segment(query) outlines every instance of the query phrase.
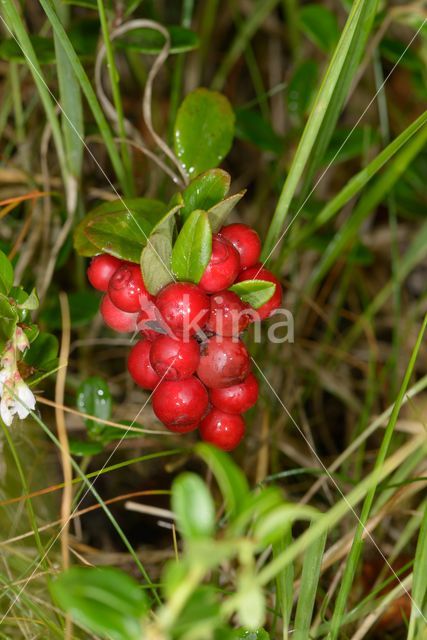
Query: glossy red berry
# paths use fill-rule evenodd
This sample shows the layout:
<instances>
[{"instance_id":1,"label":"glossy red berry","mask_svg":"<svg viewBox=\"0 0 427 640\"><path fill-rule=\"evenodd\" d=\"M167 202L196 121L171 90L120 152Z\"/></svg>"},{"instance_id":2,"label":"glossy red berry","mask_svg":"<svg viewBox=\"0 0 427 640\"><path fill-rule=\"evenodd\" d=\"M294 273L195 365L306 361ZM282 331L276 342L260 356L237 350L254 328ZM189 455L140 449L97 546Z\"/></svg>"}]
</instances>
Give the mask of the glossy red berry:
<instances>
[{"instance_id":1,"label":"glossy red berry","mask_svg":"<svg viewBox=\"0 0 427 640\"><path fill-rule=\"evenodd\" d=\"M247 268L253 266L258 262L261 252L261 241L256 231L247 225L239 223L235 223L222 227L219 233L223 237L224 237L231 242L238 252L240 257L241 268Z\"/></svg>"},{"instance_id":2,"label":"glossy red berry","mask_svg":"<svg viewBox=\"0 0 427 640\"><path fill-rule=\"evenodd\" d=\"M225 388L210 389L210 402L216 407L228 413L240 414L245 412L255 405L258 398L259 386L257 379L251 372L242 383Z\"/></svg>"},{"instance_id":3,"label":"glossy red berry","mask_svg":"<svg viewBox=\"0 0 427 640\"><path fill-rule=\"evenodd\" d=\"M89 281L94 288L100 291L107 292L109 281L115 272L123 262L115 257L108 254L102 254L94 257L91 261L87 270L87 274Z\"/></svg>"},{"instance_id":4,"label":"glossy red berry","mask_svg":"<svg viewBox=\"0 0 427 640\"><path fill-rule=\"evenodd\" d=\"M222 388L241 383L246 378L250 371L250 359L249 354L244 344L241 340L224 337L214 336L201 345L201 350L200 361L197 370L197 374L201 381L209 388Z\"/></svg>"},{"instance_id":5,"label":"glossy red berry","mask_svg":"<svg viewBox=\"0 0 427 640\"><path fill-rule=\"evenodd\" d=\"M110 280L108 288L108 292L113 303L119 308L127 312L138 312L141 308L141 297L149 298L151 296L146 289L142 276L140 266L132 263L124 263L119 267Z\"/></svg>"},{"instance_id":6,"label":"glossy red berry","mask_svg":"<svg viewBox=\"0 0 427 640\"><path fill-rule=\"evenodd\" d=\"M239 253L227 239L215 234L212 239L212 253L211 258L199 283L200 287L209 293L217 292L228 288L235 280L240 270L240 262Z\"/></svg>"},{"instance_id":7,"label":"glossy red berry","mask_svg":"<svg viewBox=\"0 0 427 640\"><path fill-rule=\"evenodd\" d=\"M165 335L156 337L152 344L150 354L150 361L154 370L158 375L163 376L165 380L182 380L188 378L194 374L197 368L200 358L199 346L195 339L191 338L187 341Z\"/></svg>"},{"instance_id":8,"label":"glossy red berry","mask_svg":"<svg viewBox=\"0 0 427 640\"><path fill-rule=\"evenodd\" d=\"M214 407L202 421L200 425L200 434L203 440L211 443L223 450L229 451L237 447L244 435L245 429L245 423L241 415L226 413Z\"/></svg>"},{"instance_id":9,"label":"glossy red berry","mask_svg":"<svg viewBox=\"0 0 427 640\"><path fill-rule=\"evenodd\" d=\"M276 286L272 297L266 303L256 310L260 321L270 316L273 312L275 310L280 307L282 300L282 287L280 281L267 269L263 268L261 264L258 264L253 267L243 270L239 275L236 282L241 282L247 280L265 280L274 283Z\"/></svg>"},{"instance_id":10,"label":"glossy red berry","mask_svg":"<svg viewBox=\"0 0 427 640\"><path fill-rule=\"evenodd\" d=\"M156 302L157 307L166 323L177 337L183 337L186 339L195 334L205 326L209 313L209 300L206 294L195 284L183 282L177 282L168 285L157 295Z\"/></svg>"},{"instance_id":11,"label":"glossy red berry","mask_svg":"<svg viewBox=\"0 0 427 640\"><path fill-rule=\"evenodd\" d=\"M168 426L180 426L198 423L205 413L208 407L208 393L202 382L193 376L184 380L176 381L162 381L153 394L153 410L159 420Z\"/></svg>"},{"instance_id":12,"label":"glossy red berry","mask_svg":"<svg viewBox=\"0 0 427 640\"><path fill-rule=\"evenodd\" d=\"M152 367L149 358L151 343L145 340L140 340L134 345L129 354L128 359L128 370L134 381L142 388L152 390L158 385L161 379Z\"/></svg>"},{"instance_id":13,"label":"glossy red berry","mask_svg":"<svg viewBox=\"0 0 427 640\"><path fill-rule=\"evenodd\" d=\"M128 313L116 307L111 300L108 294L105 294L101 302L100 310L105 323L112 329L118 332L123 333L132 332L136 330L137 314L133 313Z\"/></svg>"},{"instance_id":14,"label":"glossy red berry","mask_svg":"<svg viewBox=\"0 0 427 640\"><path fill-rule=\"evenodd\" d=\"M223 336L236 336L246 329L250 321L249 313L247 313L248 305L244 304L238 296L233 291L224 290L210 296L210 313L206 328L217 334Z\"/></svg>"}]
</instances>

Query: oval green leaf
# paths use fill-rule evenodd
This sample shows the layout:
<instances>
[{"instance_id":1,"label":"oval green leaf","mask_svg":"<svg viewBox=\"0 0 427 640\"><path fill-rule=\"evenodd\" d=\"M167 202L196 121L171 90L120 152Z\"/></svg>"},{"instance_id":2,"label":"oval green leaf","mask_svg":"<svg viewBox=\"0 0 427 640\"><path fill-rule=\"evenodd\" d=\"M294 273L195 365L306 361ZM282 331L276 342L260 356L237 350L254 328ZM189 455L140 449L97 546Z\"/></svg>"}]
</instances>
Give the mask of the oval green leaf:
<instances>
[{"instance_id":1,"label":"oval green leaf","mask_svg":"<svg viewBox=\"0 0 427 640\"><path fill-rule=\"evenodd\" d=\"M187 540L203 538L213 535L215 524L215 509L211 495L204 481L197 475L193 473L187 472L178 476L174 481L172 487L172 508L177 518L180 530L182 534Z\"/></svg>"},{"instance_id":2,"label":"oval green leaf","mask_svg":"<svg viewBox=\"0 0 427 640\"><path fill-rule=\"evenodd\" d=\"M71 439L69 441L69 449L71 454L79 457L95 455L99 453L103 450L103 446L101 443L93 441L83 441Z\"/></svg>"},{"instance_id":3,"label":"oval green leaf","mask_svg":"<svg viewBox=\"0 0 427 640\"><path fill-rule=\"evenodd\" d=\"M320 49L327 53L331 52L335 48L340 36L340 32L336 16L330 10L323 6L316 4L306 5L300 9L299 14L300 28Z\"/></svg>"},{"instance_id":4,"label":"oval green leaf","mask_svg":"<svg viewBox=\"0 0 427 640\"><path fill-rule=\"evenodd\" d=\"M239 191L240 192L225 199L213 206L208 211L208 218L213 232L217 232L224 224L228 216L242 198L246 192L246 190Z\"/></svg>"},{"instance_id":5,"label":"oval green leaf","mask_svg":"<svg viewBox=\"0 0 427 640\"><path fill-rule=\"evenodd\" d=\"M186 188L182 194L184 205L181 211L182 216L184 220L196 209L207 210L223 200L229 191L231 180L230 175L226 172L220 169L212 169L196 177Z\"/></svg>"},{"instance_id":6,"label":"oval green leaf","mask_svg":"<svg viewBox=\"0 0 427 640\"><path fill-rule=\"evenodd\" d=\"M201 88L191 93L185 98L178 111L174 132L174 145L177 156L190 177L218 166L230 150L234 134L234 114L226 97L219 93Z\"/></svg>"},{"instance_id":7,"label":"oval green leaf","mask_svg":"<svg viewBox=\"0 0 427 640\"><path fill-rule=\"evenodd\" d=\"M179 280L190 281L198 284L210 259L212 250L212 231L208 220L208 216L205 211L195 210L188 218L184 224L178 236L172 251L172 269L174 273Z\"/></svg>"},{"instance_id":8,"label":"oval green leaf","mask_svg":"<svg viewBox=\"0 0 427 640\"><path fill-rule=\"evenodd\" d=\"M154 227L167 211L167 206L158 200L142 198L131 198L129 199L120 199L103 203L88 213L77 226L74 233L74 248L81 255L89 257L104 251L138 263L141 251ZM127 256L132 255L132 259L129 257L118 255L118 251L123 251Z\"/></svg>"},{"instance_id":9,"label":"oval green leaf","mask_svg":"<svg viewBox=\"0 0 427 640\"><path fill-rule=\"evenodd\" d=\"M52 595L56 603L65 611L71 614L73 619L87 628L92 632L106 638L112 638L116 640L139 640L142 636L141 621L148 611L149 603L145 593L134 580L122 571L108 567L99 568L73 567L52 581L49 586Z\"/></svg>"},{"instance_id":10,"label":"oval green leaf","mask_svg":"<svg viewBox=\"0 0 427 640\"><path fill-rule=\"evenodd\" d=\"M93 418L100 418L106 420L111 419L112 407L112 397L108 385L103 379L98 376L94 376L88 378L81 383L77 390L76 405L79 411L90 415L94 417L85 419L85 424L90 437L98 437L102 432L105 425L98 422Z\"/></svg>"},{"instance_id":11,"label":"oval green leaf","mask_svg":"<svg viewBox=\"0 0 427 640\"><path fill-rule=\"evenodd\" d=\"M270 300L274 293L275 289L275 285L269 281L259 280L246 280L232 285L229 289L238 295L244 303L245 302L255 309L257 309Z\"/></svg>"},{"instance_id":12,"label":"oval green leaf","mask_svg":"<svg viewBox=\"0 0 427 640\"><path fill-rule=\"evenodd\" d=\"M7 257L4 252L0 251L0 293L7 295L11 289L13 284L14 274L13 268L11 263Z\"/></svg>"},{"instance_id":13,"label":"oval green leaf","mask_svg":"<svg viewBox=\"0 0 427 640\"><path fill-rule=\"evenodd\" d=\"M145 285L151 294L155 295L168 284L173 281L173 277L171 264L172 248L172 244L169 235L162 233L155 233L150 236L148 245L143 249L141 254L140 263Z\"/></svg>"}]
</instances>

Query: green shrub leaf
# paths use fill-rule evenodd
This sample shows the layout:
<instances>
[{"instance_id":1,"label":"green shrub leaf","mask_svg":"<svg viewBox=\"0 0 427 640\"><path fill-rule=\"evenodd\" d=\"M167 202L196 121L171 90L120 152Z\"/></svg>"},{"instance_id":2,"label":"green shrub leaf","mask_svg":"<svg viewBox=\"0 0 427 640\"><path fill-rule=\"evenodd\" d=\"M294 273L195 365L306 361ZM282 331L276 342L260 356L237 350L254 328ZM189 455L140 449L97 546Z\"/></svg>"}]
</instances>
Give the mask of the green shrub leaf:
<instances>
[{"instance_id":1,"label":"green shrub leaf","mask_svg":"<svg viewBox=\"0 0 427 640\"><path fill-rule=\"evenodd\" d=\"M228 173L220 169L212 169L196 177L185 189L182 194L184 205L181 211L182 216L184 220L196 209L208 210L225 198L229 190L231 179Z\"/></svg>"},{"instance_id":2,"label":"green shrub leaf","mask_svg":"<svg viewBox=\"0 0 427 640\"><path fill-rule=\"evenodd\" d=\"M323 6L318 4L310 4L302 7L299 13L300 28L319 48L327 53L331 52L335 47L339 39L340 33L336 16L330 10Z\"/></svg>"},{"instance_id":3,"label":"green shrub leaf","mask_svg":"<svg viewBox=\"0 0 427 640\"><path fill-rule=\"evenodd\" d=\"M104 637L116 640L138 640L142 637L141 626L141 619L146 615L149 603L146 595L134 580L122 571L109 567L97 568L73 567L50 583L50 590L54 599L61 608L70 614L75 621L86 627L91 631Z\"/></svg>"},{"instance_id":4,"label":"green shrub leaf","mask_svg":"<svg viewBox=\"0 0 427 640\"><path fill-rule=\"evenodd\" d=\"M218 166L231 148L234 132L234 114L227 98L218 92L202 89L198 89L186 96L178 111L174 132L174 144L176 154L190 177Z\"/></svg>"},{"instance_id":5,"label":"green shrub leaf","mask_svg":"<svg viewBox=\"0 0 427 640\"><path fill-rule=\"evenodd\" d=\"M6 255L0 250L0 293L7 295L12 287L13 283L14 273L12 265Z\"/></svg>"},{"instance_id":6,"label":"green shrub leaf","mask_svg":"<svg viewBox=\"0 0 427 640\"><path fill-rule=\"evenodd\" d=\"M76 399L76 405L79 411L101 419L108 420L111 418L112 410L112 400L110 391L108 385L103 379L98 376L93 376L85 379L78 387ZM94 419L86 418L85 423L90 437L98 437L104 428L104 424L98 422Z\"/></svg>"},{"instance_id":7,"label":"green shrub leaf","mask_svg":"<svg viewBox=\"0 0 427 640\"><path fill-rule=\"evenodd\" d=\"M222 227L228 216L242 198L246 192L246 190L239 191L240 192L225 199L213 206L208 211L208 218L213 232L217 232Z\"/></svg>"},{"instance_id":8,"label":"green shrub leaf","mask_svg":"<svg viewBox=\"0 0 427 640\"><path fill-rule=\"evenodd\" d=\"M257 309L270 300L274 293L275 289L275 284L268 281L260 280L246 280L232 285L229 289L235 293L245 302L255 309Z\"/></svg>"},{"instance_id":9,"label":"green shrub leaf","mask_svg":"<svg viewBox=\"0 0 427 640\"><path fill-rule=\"evenodd\" d=\"M172 507L177 519L181 533L188 540L208 537L213 534L215 526L215 509L211 495L204 481L196 474L187 472L179 475L172 484Z\"/></svg>"},{"instance_id":10,"label":"green shrub leaf","mask_svg":"<svg viewBox=\"0 0 427 640\"><path fill-rule=\"evenodd\" d=\"M188 218L184 224L176 240L172 253L172 269L174 273L179 280L190 281L195 283L199 282L210 259L212 250L212 231L208 220L208 216L205 211L195 210Z\"/></svg>"}]
</instances>

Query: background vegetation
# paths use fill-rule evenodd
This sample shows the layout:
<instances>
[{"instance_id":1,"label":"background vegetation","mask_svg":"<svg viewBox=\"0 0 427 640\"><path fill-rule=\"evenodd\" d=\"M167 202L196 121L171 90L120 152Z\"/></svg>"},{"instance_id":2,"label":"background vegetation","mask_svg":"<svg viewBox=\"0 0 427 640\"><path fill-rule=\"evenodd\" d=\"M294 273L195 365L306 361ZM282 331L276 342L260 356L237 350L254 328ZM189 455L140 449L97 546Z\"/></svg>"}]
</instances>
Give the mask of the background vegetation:
<instances>
[{"instance_id":1,"label":"background vegetation","mask_svg":"<svg viewBox=\"0 0 427 640\"><path fill-rule=\"evenodd\" d=\"M31 313L41 332L20 367L39 403L29 419L2 430L0 472L0 637L5 638L294 638L424 638L427 631L426 370L425 328L427 251L426 118L427 7L425 1L334 0L312 3L296 0L112 1L97 0L18 2L2 0L0 7L0 248L13 264L15 285L38 292L40 307ZM284 302L295 318L295 343L251 345L263 398L248 416L248 433L232 459L198 444L192 434L179 438L160 428L146 402L147 396L133 385L125 369L130 340L117 338L102 326L98 313L99 298L85 280L86 261L73 250L73 229L86 212L117 197L147 196L168 201L177 188L169 174L177 169L155 135L171 145L178 107L185 95L200 86L225 93L235 112L235 141L222 166L232 175L232 192L248 191L232 216L255 227L264 241L264 258L285 284ZM61 573L70 565L117 568L125 572L74 569ZM146 91L156 59L160 63L151 98ZM10 313L1 306L2 332Z\"/></svg>"}]
</instances>

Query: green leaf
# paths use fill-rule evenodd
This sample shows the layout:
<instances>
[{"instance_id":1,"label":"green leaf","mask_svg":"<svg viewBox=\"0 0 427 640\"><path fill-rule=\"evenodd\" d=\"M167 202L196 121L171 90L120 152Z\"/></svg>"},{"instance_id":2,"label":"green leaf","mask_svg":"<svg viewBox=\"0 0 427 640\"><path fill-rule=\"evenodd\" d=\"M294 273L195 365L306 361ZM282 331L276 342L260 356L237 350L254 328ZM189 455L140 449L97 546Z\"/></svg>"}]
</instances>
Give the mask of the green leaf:
<instances>
[{"instance_id":1,"label":"green leaf","mask_svg":"<svg viewBox=\"0 0 427 640\"><path fill-rule=\"evenodd\" d=\"M86 627L92 632L106 638L112 638L116 640L138 640L142 637L141 620L147 613L149 605L146 594L133 579L123 572L114 568L106 567L100 568L72 567L52 581L49 586L52 595L56 603L65 611L69 613L76 622Z\"/></svg>"},{"instance_id":2,"label":"green leaf","mask_svg":"<svg viewBox=\"0 0 427 640\"><path fill-rule=\"evenodd\" d=\"M260 280L246 280L232 285L229 289L238 295L242 301L257 309L270 300L275 291L275 284L268 281Z\"/></svg>"},{"instance_id":3,"label":"green leaf","mask_svg":"<svg viewBox=\"0 0 427 640\"><path fill-rule=\"evenodd\" d=\"M40 64L51 64L55 62L55 52L52 38L49 38L36 35L31 35L29 38L34 50ZM27 61L20 46L13 38L2 39L0 46L0 58L4 60L27 64Z\"/></svg>"},{"instance_id":4,"label":"green leaf","mask_svg":"<svg viewBox=\"0 0 427 640\"><path fill-rule=\"evenodd\" d=\"M103 446L100 442L92 441L85 441L70 439L69 442L69 449L71 454L79 457L95 455L103 451Z\"/></svg>"},{"instance_id":5,"label":"green leaf","mask_svg":"<svg viewBox=\"0 0 427 640\"><path fill-rule=\"evenodd\" d=\"M235 630L233 636L233 640L270 640L270 636L266 630L262 628L252 631L242 627Z\"/></svg>"},{"instance_id":6,"label":"green leaf","mask_svg":"<svg viewBox=\"0 0 427 640\"><path fill-rule=\"evenodd\" d=\"M225 501L227 513L231 519L236 516L243 509L250 494L248 484L245 475L238 466L234 463L229 455L213 446L203 443L196 445L196 452L206 463L213 473L217 481Z\"/></svg>"},{"instance_id":7,"label":"green leaf","mask_svg":"<svg viewBox=\"0 0 427 640\"><path fill-rule=\"evenodd\" d=\"M208 210L225 198L229 190L231 179L229 174L221 169L212 169L196 177L185 189L182 194L184 205L181 211L182 216L184 220L196 209Z\"/></svg>"},{"instance_id":8,"label":"green leaf","mask_svg":"<svg viewBox=\"0 0 427 640\"><path fill-rule=\"evenodd\" d=\"M27 310L34 310L38 308L39 304L39 300L35 289L34 288L28 296L26 293L26 298L24 301L17 304L18 309Z\"/></svg>"},{"instance_id":9,"label":"green leaf","mask_svg":"<svg viewBox=\"0 0 427 640\"><path fill-rule=\"evenodd\" d=\"M235 110L236 122L236 137L247 142L251 143L263 151L270 152L280 156L284 149L284 141L282 137L276 133L270 123L262 117L258 111L247 109L239 109Z\"/></svg>"},{"instance_id":10,"label":"green leaf","mask_svg":"<svg viewBox=\"0 0 427 640\"><path fill-rule=\"evenodd\" d=\"M234 114L228 101L221 93L201 88L191 93L185 98L178 111L174 132L174 144L176 154L190 177L218 166L231 148L234 132Z\"/></svg>"},{"instance_id":11,"label":"green leaf","mask_svg":"<svg viewBox=\"0 0 427 640\"><path fill-rule=\"evenodd\" d=\"M18 321L18 315L16 310L12 304L9 301L8 297L2 293L0 293L0 351L3 350L4 343L11 339L15 331L16 325Z\"/></svg>"},{"instance_id":12,"label":"green leaf","mask_svg":"<svg viewBox=\"0 0 427 640\"><path fill-rule=\"evenodd\" d=\"M150 236L149 242L142 252L140 265L143 274L144 282L149 292L153 295L155 295L168 284L173 281L173 276L171 270L172 242L168 235L160 233L155 233Z\"/></svg>"},{"instance_id":13,"label":"green leaf","mask_svg":"<svg viewBox=\"0 0 427 640\"><path fill-rule=\"evenodd\" d=\"M319 48L327 53L333 50L337 43L340 35L338 24L336 17L329 9L321 5L315 4L302 6L299 12L300 28Z\"/></svg>"},{"instance_id":14,"label":"green leaf","mask_svg":"<svg viewBox=\"0 0 427 640\"><path fill-rule=\"evenodd\" d=\"M211 495L204 481L198 475L188 472L179 475L174 481L172 487L172 508L177 518L178 525L183 536L188 540L208 537L213 535L215 527L215 509Z\"/></svg>"},{"instance_id":15,"label":"green leaf","mask_svg":"<svg viewBox=\"0 0 427 640\"><path fill-rule=\"evenodd\" d=\"M257 629L265 622L265 607L266 606L264 593L262 588L257 582L254 576L245 574L240 578L238 586L237 613L240 623L250 629Z\"/></svg>"},{"instance_id":16,"label":"green leaf","mask_svg":"<svg viewBox=\"0 0 427 640\"><path fill-rule=\"evenodd\" d=\"M177 640L187 638L211 638L211 632L220 622L220 604L218 595L218 591L213 585L203 585L195 589L181 611L178 618L173 622L172 637Z\"/></svg>"},{"instance_id":17,"label":"green leaf","mask_svg":"<svg viewBox=\"0 0 427 640\"><path fill-rule=\"evenodd\" d=\"M318 65L312 60L303 60L296 68L289 82L287 89L287 101L289 113L294 114L299 118L303 118L311 103L316 86L318 75Z\"/></svg>"},{"instance_id":18,"label":"green leaf","mask_svg":"<svg viewBox=\"0 0 427 640\"><path fill-rule=\"evenodd\" d=\"M212 231L208 220L208 216L205 211L195 210L188 218L184 224L176 240L172 253L172 269L177 278L180 280L193 282L197 284L200 280L210 259L212 250Z\"/></svg>"},{"instance_id":19,"label":"green leaf","mask_svg":"<svg viewBox=\"0 0 427 640\"><path fill-rule=\"evenodd\" d=\"M74 248L81 255L88 257L98 254L102 249L91 241L86 234L86 230L89 225L95 223L95 227L91 226L93 234L98 230L102 230L102 221L105 216L113 216L108 219L110 225L109 229L111 232L111 224L117 223L121 225L123 233L129 233L136 228L137 237L145 246L146 240L153 228L166 212L167 208L165 204L157 200L142 198L130 198L126 199L118 199L111 202L104 202L88 213L77 226L74 233ZM139 253L136 262L139 262Z\"/></svg>"},{"instance_id":20,"label":"green leaf","mask_svg":"<svg viewBox=\"0 0 427 640\"><path fill-rule=\"evenodd\" d=\"M52 333L40 332L33 342L31 344L30 349L26 351L24 358L26 363L41 370L45 370L52 361L56 359L59 347L58 340Z\"/></svg>"},{"instance_id":21,"label":"green leaf","mask_svg":"<svg viewBox=\"0 0 427 640\"><path fill-rule=\"evenodd\" d=\"M78 387L76 399L76 405L79 411L101 419L108 420L111 418L112 410L112 397L108 385L103 379L98 376L94 376L86 379ZM104 428L104 424L92 419L86 418L85 423L89 437L97 438L102 432Z\"/></svg>"},{"instance_id":22,"label":"green leaf","mask_svg":"<svg viewBox=\"0 0 427 640\"><path fill-rule=\"evenodd\" d=\"M115 45L118 49L122 49L139 53L156 55L160 53L164 46L165 42L165 38L158 30L146 28L137 28L128 33L120 39L116 41ZM199 47L199 39L196 33L185 27L172 25L174 26L166 26L170 36L170 54L176 54L191 51Z\"/></svg>"},{"instance_id":23,"label":"green leaf","mask_svg":"<svg viewBox=\"0 0 427 640\"><path fill-rule=\"evenodd\" d=\"M13 284L14 273L13 268L11 263L5 254L0 250L0 293L7 295L9 292Z\"/></svg>"},{"instance_id":24,"label":"green leaf","mask_svg":"<svg viewBox=\"0 0 427 640\"><path fill-rule=\"evenodd\" d=\"M245 194L246 190L239 191L240 192L225 199L213 206L208 211L208 218L213 232L217 232L222 227L228 216Z\"/></svg>"}]
</instances>

